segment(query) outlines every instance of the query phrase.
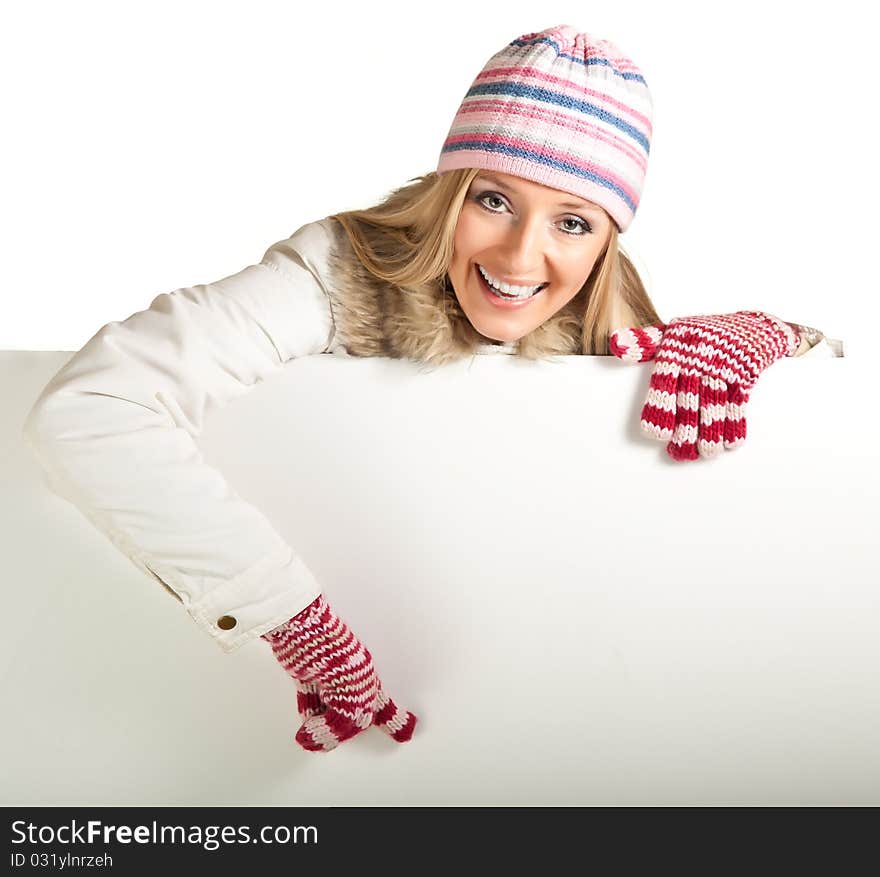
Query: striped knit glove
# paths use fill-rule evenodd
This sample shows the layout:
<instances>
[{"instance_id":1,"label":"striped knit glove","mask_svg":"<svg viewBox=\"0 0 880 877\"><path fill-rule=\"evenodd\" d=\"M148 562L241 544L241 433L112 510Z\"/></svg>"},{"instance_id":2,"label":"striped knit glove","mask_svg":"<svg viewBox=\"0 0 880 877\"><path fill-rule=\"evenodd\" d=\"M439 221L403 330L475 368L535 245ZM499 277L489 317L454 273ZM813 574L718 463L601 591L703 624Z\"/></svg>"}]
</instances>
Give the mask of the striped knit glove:
<instances>
[{"instance_id":1,"label":"striped knit glove","mask_svg":"<svg viewBox=\"0 0 880 877\"><path fill-rule=\"evenodd\" d=\"M417 720L414 714L398 708L384 691L373 666L371 654L324 600L320 594L311 604L284 624L260 637L269 643L277 660L297 684L297 706L304 721L295 735L296 742L308 751L329 751L374 723L398 742L406 742L411 738Z\"/></svg>"},{"instance_id":2,"label":"striped knit glove","mask_svg":"<svg viewBox=\"0 0 880 877\"><path fill-rule=\"evenodd\" d=\"M667 451L673 459L683 461L715 456L724 449L735 449L746 439L746 407L751 390L760 374L777 359L794 355L800 343L798 332L786 322L761 311L739 311L732 314L688 317L640 328L623 328L612 333L609 342L611 352L620 359L631 362L655 361L649 391L641 415L641 427L649 436L668 442Z\"/></svg>"}]
</instances>

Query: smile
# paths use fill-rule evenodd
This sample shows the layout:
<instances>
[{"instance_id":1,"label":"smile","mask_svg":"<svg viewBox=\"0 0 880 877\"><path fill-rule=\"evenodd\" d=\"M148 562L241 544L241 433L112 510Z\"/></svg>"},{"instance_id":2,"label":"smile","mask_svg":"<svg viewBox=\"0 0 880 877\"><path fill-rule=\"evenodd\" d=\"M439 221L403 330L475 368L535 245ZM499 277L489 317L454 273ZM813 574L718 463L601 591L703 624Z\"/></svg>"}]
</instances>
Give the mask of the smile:
<instances>
[{"instance_id":1,"label":"smile","mask_svg":"<svg viewBox=\"0 0 880 877\"><path fill-rule=\"evenodd\" d=\"M534 292L521 296L511 296L506 294L501 290L493 288L485 278L480 267L475 264L475 271L476 279L485 297L493 306L505 309L518 309L527 306L542 296L548 284L541 285Z\"/></svg>"},{"instance_id":2,"label":"smile","mask_svg":"<svg viewBox=\"0 0 880 877\"><path fill-rule=\"evenodd\" d=\"M525 286L508 284L495 278L480 265L477 265L478 270L488 285L505 298L512 299L523 299L528 298L535 294L548 285L547 283L543 283L532 286Z\"/></svg>"}]
</instances>

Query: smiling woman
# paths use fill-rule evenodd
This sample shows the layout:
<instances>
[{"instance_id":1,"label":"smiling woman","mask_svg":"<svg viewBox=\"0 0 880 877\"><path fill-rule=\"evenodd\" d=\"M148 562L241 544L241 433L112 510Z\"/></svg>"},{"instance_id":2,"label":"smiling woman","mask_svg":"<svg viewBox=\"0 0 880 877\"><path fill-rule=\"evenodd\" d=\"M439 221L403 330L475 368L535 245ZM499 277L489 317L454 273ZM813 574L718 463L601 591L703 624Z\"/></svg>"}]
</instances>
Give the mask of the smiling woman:
<instances>
[{"instance_id":1,"label":"smiling woman","mask_svg":"<svg viewBox=\"0 0 880 877\"><path fill-rule=\"evenodd\" d=\"M442 173L430 172L393 191L377 206L333 214L326 218L339 224L334 251L329 257L331 297L339 336L353 355L385 355L439 365L478 353L486 344L503 344L525 359L544 359L559 355L608 354L611 331L624 325L648 326L660 319L635 268L619 244L619 227L603 207L560 190L497 171L462 168ZM499 297L489 287L480 269L492 280L514 286L547 286L524 301Z\"/></svg>"},{"instance_id":2,"label":"smiling woman","mask_svg":"<svg viewBox=\"0 0 880 877\"><path fill-rule=\"evenodd\" d=\"M610 333L623 326L648 326L661 321L636 271L617 240L634 218L643 186L652 129L650 93L638 67L615 46L565 24L516 38L491 58L466 93L441 150L437 169L398 189L374 207L337 213L327 217L340 225L339 260L331 260L334 289L346 290L333 299L338 331L354 354L398 356L439 364L476 353L487 343L503 344L523 358L536 359L569 354L610 354Z\"/></svg>"},{"instance_id":3,"label":"smiling woman","mask_svg":"<svg viewBox=\"0 0 880 877\"><path fill-rule=\"evenodd\" d=\"M516 181L506 175L489 178L479 174L471 185L456 226L453 256L448 269L449 278L461 306L470 321L483 336L505 342L515 341L530 333L567 305L584 287L609 243L612 221L597 204L584 211L593 221L561 211L566 203L583 210L585 202L572 202L555 189L525 180ZM518 290L512 297L494 289L486 282L485 274L503 283L530 289ZM504 196L493 190L492 185L507 192Z\"/></svg>"}]
</instances>

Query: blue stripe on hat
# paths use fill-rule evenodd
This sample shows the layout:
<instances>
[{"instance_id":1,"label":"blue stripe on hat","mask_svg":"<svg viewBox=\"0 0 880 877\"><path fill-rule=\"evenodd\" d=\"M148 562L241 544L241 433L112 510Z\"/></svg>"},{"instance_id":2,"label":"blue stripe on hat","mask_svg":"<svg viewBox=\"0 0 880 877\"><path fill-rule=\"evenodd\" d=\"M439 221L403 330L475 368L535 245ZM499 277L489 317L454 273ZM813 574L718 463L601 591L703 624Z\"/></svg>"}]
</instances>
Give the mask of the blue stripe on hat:
<instances>
[{"instance_id":1,"label":"blue stripe on hat","mask_svg":"<svg viewBox=\"0 0 880 877\"><path fill-rule=\"evenodd\" d=\"M650 150L649 140L644 134L628 122L588 101L579 101L561 93L531 85L504 81L472 85L463 101L470 97L481 95L508 95L538 100L545 103L554 104L578 111L586 115L591 115L616 127L641 145L647 154Z\"/></svg>"}]
</instances>

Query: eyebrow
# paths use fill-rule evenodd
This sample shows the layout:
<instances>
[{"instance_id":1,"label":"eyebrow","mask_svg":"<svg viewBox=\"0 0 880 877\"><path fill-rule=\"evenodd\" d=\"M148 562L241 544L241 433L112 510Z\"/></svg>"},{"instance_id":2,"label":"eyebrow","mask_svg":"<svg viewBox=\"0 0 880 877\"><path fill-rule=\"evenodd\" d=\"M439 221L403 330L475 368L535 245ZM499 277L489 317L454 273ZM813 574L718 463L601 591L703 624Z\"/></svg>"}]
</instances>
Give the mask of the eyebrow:
<instances>
[{"instance_id":1,"label":"eyebrow","mask_svg":"<svg viewBox=\"0 0 880 877\"><path fill-rule=\"evenodd\" d=\"M475 182L482 181L490 182L495 185L509 192L516 193L516 189L491 174L481 174L475 178ZM603 210L600 207L591 203L585 202L572 202L559 202L559 206L583 210L588 210L599 213Z\"/></svg>"}]
</instances>

